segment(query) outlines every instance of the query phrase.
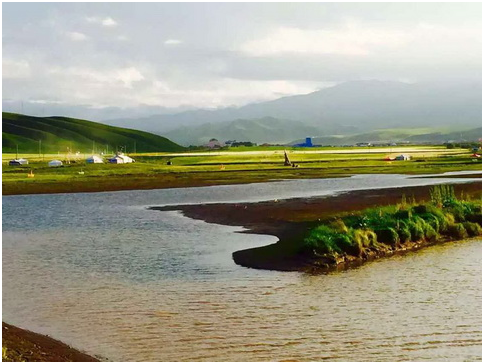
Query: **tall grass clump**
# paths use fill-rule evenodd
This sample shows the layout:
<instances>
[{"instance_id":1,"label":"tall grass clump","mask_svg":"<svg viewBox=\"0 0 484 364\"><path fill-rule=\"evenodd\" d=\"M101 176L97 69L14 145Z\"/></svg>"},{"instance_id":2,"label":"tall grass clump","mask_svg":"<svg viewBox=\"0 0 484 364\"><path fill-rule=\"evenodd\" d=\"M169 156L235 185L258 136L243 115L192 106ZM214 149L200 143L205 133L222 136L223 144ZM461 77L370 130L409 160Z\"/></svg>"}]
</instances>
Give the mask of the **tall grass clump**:
<instances>
[{"instance_id":1,"label":"tall grass clump","mask_svg":"<svg viewBox=\"0 0 484 364\"><path fill-rule=\"evenodd\" d=\"M396 249L403 244L414 242L436 242L439 238L458 239L482 235L482 200L471 201L467 198L456 199L453 186L440 185L430 188L430 202L423 204L418 204L413 200L410 204L403 195L402 202L394 206L371 208L355 214L351 214L318 226L310 231L304 241L304 246L314 253L332 255L349 255L361 257L371 251L378 251L386 249Z\"/></svg>"}]
</instances>

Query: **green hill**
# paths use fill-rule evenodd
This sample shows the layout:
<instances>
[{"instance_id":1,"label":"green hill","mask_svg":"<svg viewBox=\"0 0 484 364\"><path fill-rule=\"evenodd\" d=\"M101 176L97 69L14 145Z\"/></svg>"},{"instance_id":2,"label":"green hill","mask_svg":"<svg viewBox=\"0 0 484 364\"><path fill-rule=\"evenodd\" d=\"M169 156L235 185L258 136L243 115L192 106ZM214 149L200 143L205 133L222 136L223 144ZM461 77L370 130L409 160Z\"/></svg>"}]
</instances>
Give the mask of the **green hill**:
<instances>
[{"instance_id":1,"label":"green hill","mask_svg":"<svg viewBox=\"0 0 484 364\"><path fill-rule=\"evenodd\" d=\"M304 123L292 120L279 119L271 117L265 117L256 119L239 119L230 121L214 123L208 123L197 126L187 127L187 126L167 132L166 135L177 142L183 145L201 145L207 143L212 137L222 141L230 140L247 141L258 143L270 142L275 143L286 143L292 140L296 137L316 136L322 133L317 127L305 125Z\"/></svg>"},{"instance_id":2,"label":"green hill","mask_svg":"<svg viewBox=\"0 0 484 364\"><path fill-rule=\"evenodd\" d=\"M2 153L15 152L17 147L22 153L35 153L39 151L39 144L43 153L55 153L69 150L73 152L79 151L84 152L111 152L122 149L127 152L174 152L186 149L166 138L146 132L130 129L116 127L94 122L64 117L39 117L3 112L2 117L2 125L3 129L2 138L3 146Z\"/></svg>"}]
</instances>

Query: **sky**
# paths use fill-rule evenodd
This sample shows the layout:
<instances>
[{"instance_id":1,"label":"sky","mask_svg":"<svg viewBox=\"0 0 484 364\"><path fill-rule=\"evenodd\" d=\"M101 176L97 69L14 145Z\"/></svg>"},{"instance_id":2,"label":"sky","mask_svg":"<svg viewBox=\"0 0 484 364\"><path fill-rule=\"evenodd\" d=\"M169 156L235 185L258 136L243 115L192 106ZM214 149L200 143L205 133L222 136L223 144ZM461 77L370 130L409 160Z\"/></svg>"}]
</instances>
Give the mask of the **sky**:
<instances>
[{"instance_id":1,"label":"sky","mask_svg":"<svg viewBox=\"0 0 484 364\"><path fill-rule=\"evenodd\" d=\"M440 82L446 80L481 80L482 36L482 12L480 3L141 3L3 3L2 36L3 45L2 90L4 111L22 112L41 116L54 114L99 119L173 112L193 108L219 108L275 99L283 96L308 93L346 81L372 79L412 82Z\"/></svg>"}]
</instances>

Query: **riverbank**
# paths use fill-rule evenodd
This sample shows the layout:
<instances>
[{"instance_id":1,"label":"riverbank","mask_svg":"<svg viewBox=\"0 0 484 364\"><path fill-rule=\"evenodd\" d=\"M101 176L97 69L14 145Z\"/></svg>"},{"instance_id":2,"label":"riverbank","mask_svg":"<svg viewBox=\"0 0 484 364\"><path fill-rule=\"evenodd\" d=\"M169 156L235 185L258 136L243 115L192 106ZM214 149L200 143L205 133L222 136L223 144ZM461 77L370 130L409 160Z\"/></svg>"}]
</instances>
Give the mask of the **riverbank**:
<instances>
[{"instance_id":1,"label":"riverbank","mask_svg":"<svg viewBox=\"0 0 484 364\"><path fill-rule=\"evenodd\" d=\"M80 160L55 168L49 167L46 162L49 158L30 158L28 165L20 166L4 165L2 171L2 195L95 192L195 187L266 182L280 180L346 177L357 174L405 174L409 175L436 174L459 171L475 171L479 174L482 167L482 160L470 157L468 150L448 150L442 147L429 148L406 148L413 158L408 161L387 161L388 156L397 156L392 147L372 150L336 149L289 151L290 159L298 168L284 166L284 150L194 154L190 153L171 155L151 155L143 154L135 155L136 163L122 164L87 164Z\"/></svg>"},{"instance_id":2,"label":"riverbank","mask_svg":"<svg viewBox=\"0 0 484 364\"><path fill-rule=\"evenodd\" d=\"M310 229L318 225L320 221L333 216L354 211L360 211L371 207L392 205L401 202L403 195L413 199L417 202L426 202L430 200L429 186L417 186L415 187L391 188L372 190L353 191L333 196L302 198L254 203L187 205L179 206L151 207L155 210L168 211L181 211L185 216L206 221L206 222L232 226L241 226L247 229L246 233L264 234L273 235L280 239L277 243L266 246L234 252L233 257L236 263L245 267L285 271L310 271L315 268L314 259L304 254L300 254L304 238ZM482 198L482 181L454 185L456 195L465 194L474 199ZM398 253L418 249L434 243L422 242L403 244ZM361 264L363 261L354 261L353 264Z\"/></svg>"},{"instance_id":3,"label":"riverbank","mask_svg":"<svg viewBox=\"0 0 484 364\"><path fill-rule=\"evenodd\" d=\"M21 361L31 362L98 362L98 359L83 353L61 342L50 337L19 328L2 322L2 361L7 362L23 362Z\"/></svg>"}]
</instances>

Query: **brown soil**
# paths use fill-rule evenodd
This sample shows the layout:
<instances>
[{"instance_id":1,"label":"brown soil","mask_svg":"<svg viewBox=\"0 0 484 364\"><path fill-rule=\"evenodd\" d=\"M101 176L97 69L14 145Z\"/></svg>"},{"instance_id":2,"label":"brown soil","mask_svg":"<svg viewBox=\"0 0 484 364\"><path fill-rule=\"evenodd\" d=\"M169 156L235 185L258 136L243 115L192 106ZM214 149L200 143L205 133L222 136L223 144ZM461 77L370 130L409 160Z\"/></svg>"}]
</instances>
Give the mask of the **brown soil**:
<instances>
[{"instance_id":1,"label":"brown soil","mask_svg":"<svg viewBox=\"0 0 484 364\"><path fill-rule=\"evenodd\" d=\"M16 362L21 361L34 362L97 362L99 360L70 347L63 343L50 337L19 328L2 322L2 348L6 348L6 354L3 355L2 361L9 361Z\"/></svg>"},{"instance_id":2,"label":"brown soil","mask_svg":"<svg viewBox=\"0 0 484 364\"><path fill-rule=\"evenodd\" d=\"M233 254L234 262L247 267L287 271L300 270L306 271L312 265L307 258L298 254L302 238L310 228L318 224L318 221L341 214L365 209L369 207L391 205L401 202L403 194L409 199L413 198L418 202L429 201L429 186L417 186L415 187L391 188L372 190L353 191L334 196L321 197L301 198L253 203L224 203L159 207L152 207L152 209L164 211L181 211L185 216L206 221L206 222L232 226L242 226L248 229L247 233L274 235L280 239L277 243L268 246L238 251ZM456 195L460 196L461 192L473 198L479 198L482 193L482 181L454 185ZM414 244L404 247L405 251L418 249L422 244Z\"/></svg>"}]
</instances>

